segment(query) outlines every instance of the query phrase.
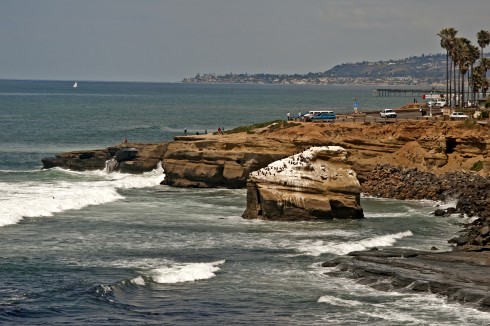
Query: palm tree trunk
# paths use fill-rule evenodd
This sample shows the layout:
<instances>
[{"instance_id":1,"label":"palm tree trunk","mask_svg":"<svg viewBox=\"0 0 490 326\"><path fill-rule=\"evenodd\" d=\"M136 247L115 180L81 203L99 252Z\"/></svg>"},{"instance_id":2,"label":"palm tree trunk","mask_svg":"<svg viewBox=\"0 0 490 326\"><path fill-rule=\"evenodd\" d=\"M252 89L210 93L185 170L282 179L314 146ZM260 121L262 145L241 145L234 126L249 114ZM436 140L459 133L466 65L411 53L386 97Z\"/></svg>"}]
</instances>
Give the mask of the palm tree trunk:
<instances>
[{"instance_id":1,"label":"palm tree trunk","mask_svg":"<svg viewBox=\"0 0 490 326\"><path fill-rule=\"evenodd\" d=\"M449 67L449 94L447 99L447 103L450 108L453 104L452 93L452 64L450 64Z\"/></svg>"},{"instance_id":2,"label":"palm tree trunk","mask_svg":"<svg viewBox=\"0 0 490 326\"><path fill-rule=\"evenodd\" d=\"M453 61L453 80L454 98L454 107L458 106L457 105L457 96L458 90L456 80L456 73L457 75L456 67L456 63L457 62Z\"/></svg>"},{"instance_id":3,"label":"palm tree trunk","mask_svg":"<svg viewBox=\"0 0 490 326\"><path fill-rule=\"evenodd\" d=\"M462 73L460 73L461 81L461 107L464 108L465 102L465 94L464 85L465 75Z\"/></svg>"},{"instance_id":4,"label":"palm tree trunk","mask_svg":"<svg viewBox=\"0 0 490 326\"><path fill-rule=\"evenodd\" d=\"M484 56L483 47L481 47L481 64L483 68L483 60ZM483 81L485 77L486 79L486 76L485 69L482 69L482 81ZM486 98L486 90L485 92L484 86L482 86L482 90L483 98Z\"/></svg>"},{"instance_id":5,"label":"palm tree trunk","mask_svg":"<svg viewBox=\"0 0 490 326\"><path fill-rule=\"evenodd\" d=\"M446 103L449 103L449 83L450 78L449 73L449 50L446 50L446 99Z\"/></svg>"}]
</instances>

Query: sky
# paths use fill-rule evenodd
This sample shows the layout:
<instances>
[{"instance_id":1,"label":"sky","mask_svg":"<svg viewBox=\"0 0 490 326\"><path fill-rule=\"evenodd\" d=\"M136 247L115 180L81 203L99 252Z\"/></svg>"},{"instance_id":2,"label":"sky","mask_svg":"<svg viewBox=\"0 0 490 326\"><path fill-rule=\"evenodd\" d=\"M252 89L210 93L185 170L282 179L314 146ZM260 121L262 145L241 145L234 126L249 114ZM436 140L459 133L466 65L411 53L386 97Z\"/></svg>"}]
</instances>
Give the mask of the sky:
<instances>
[{"instance_id":1,"label":"sky","mask_svg":"<svg viewBox=\"0 0 490 326\"><path fill-rule=\"evenodd\" d=\"M236 0L0 0L0 79L82 80L123 81L177 82L200 73L249 73L302 74L325 71L339 64L353 62L398 59L425 54L443 53L437 33L444 27L454 27L460 36L468 38L476 45L476 33L482 29L489 30L490 0Z\"/></svg>"}]
</instances>

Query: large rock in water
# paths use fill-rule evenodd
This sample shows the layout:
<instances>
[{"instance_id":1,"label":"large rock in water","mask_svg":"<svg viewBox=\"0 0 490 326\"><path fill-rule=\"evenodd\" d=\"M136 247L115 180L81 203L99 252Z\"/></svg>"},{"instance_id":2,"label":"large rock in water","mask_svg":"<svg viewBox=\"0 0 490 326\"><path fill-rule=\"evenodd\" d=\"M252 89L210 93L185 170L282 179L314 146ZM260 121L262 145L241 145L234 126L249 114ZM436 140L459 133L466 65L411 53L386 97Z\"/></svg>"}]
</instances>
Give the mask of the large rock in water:
<instances>
[{"instance_id":1,"label":"large rock in water","mask_svg":"<svg viewBox=\"0 0 490 326\"><path fill-rule=\"evenodd\" d=\"M242 217L249 219L286 220L307 220L341 218L363 218L363 211L360 205L360 196L361 188L355 172L350 167L347 162L347 152L340 146L323 146L321 147L313 147L299 154L271 163L267 167L251 173L247 185L247 207Z\"/></svg>"}]
</instances>

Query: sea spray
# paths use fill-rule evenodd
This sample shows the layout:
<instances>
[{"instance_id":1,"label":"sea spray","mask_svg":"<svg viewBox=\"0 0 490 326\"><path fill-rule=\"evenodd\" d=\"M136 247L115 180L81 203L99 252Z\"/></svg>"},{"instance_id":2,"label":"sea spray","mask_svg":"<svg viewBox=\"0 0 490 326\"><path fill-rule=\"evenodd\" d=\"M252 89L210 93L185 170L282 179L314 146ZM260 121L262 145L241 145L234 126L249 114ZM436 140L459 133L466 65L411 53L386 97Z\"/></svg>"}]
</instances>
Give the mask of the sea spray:
<instances>
[{"instance_id":1,"label":"sea spray","mask_svg":"<svg viewBox=\"0 0 490 326\"><path fill-rule=\"evenodd\" d=\"M2 201L0 208L0 226L18 223L24 217L32 217L51 216L56 213L72 209L81 209L90 205L100 205L125 198L116 190L121 189L142 188L156 186L164 179L163 171L160 165L157 169L140 175L117 173L108 174L103 171L93 171L81 172L58 169L58 173L64 173L65 177L43 183L26 181L13 183L0 182L0 186L3 190Z\"/></svg>"}]
</instances>

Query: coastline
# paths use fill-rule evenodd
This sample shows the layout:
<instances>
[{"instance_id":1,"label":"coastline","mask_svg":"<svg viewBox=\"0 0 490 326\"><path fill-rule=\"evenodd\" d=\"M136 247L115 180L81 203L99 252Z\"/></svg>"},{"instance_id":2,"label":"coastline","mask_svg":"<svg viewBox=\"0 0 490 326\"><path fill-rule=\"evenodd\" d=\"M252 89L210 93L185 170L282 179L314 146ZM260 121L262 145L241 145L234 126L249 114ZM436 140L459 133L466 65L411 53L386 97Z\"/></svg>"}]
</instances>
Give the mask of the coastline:
<instances>
[{"instance_id":1,"label":"coastline","mask_svg":"<svg viewBox=\"0 0 490 326\"><path fill-rule=\"evenodd\" d=\"M442 253L426 252L412 253L405 251L394 253L387 249L377 251L376 261L378 272L373 272L373 265L360 263L374 258L372 252L352 253L352 259L335 262L341 272L349 272L354 279L369 273L379 280L397 268L401 275L410 272L414 281L424 285L411 288L415 291L433 291L436 281L424 279L425 270L448 283L437 292L462 302L471 301L480 304L479 309L489 311L489 298L477 294L490 288L490 278L484 272L490 267L489 246L490 199L488 191L489 177L488 151L490 139L487 126L479 126L474 129L466 129L461 122L410 121L393 124L336 123L332 124L279 123L248 129L242 132L228 131L223 135L178 136L171 142L159 144L127 144L140 150L140 155L133 163L128 165L126 172L140 173L141 169L131 170L131 166L150 168L156 162L161 160L166 174L165 184L178 187L219 187L242 188L250 172L309 146L341 144L350 154L349 162L358 174L364 192L380 197L404 199L422 199L443 200L457 197L458 203L452 212L462 214L478 216L473 223L464 226L461 237L454 239L455 251ZM65 164L71 160L78 160L79 164L89 166L90 158L81 159L81 152L59 154ZM466 281L475 290L467 295L459 295ZM468 269L477 276L478 283L466 275ZM483 167L478 171L474 171L475 162L483 162ZM108 151L101 150L102 156L107 158ZM475 196L475 191L481 191L481 197ZM407 259L417 260L412 265ZM466 268L461 269L462 262ZM455 287L456 282L462 286Z\"/></svg>"}]
</instances>

